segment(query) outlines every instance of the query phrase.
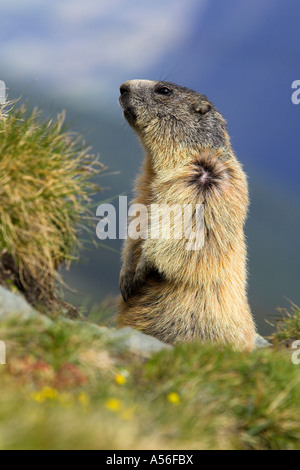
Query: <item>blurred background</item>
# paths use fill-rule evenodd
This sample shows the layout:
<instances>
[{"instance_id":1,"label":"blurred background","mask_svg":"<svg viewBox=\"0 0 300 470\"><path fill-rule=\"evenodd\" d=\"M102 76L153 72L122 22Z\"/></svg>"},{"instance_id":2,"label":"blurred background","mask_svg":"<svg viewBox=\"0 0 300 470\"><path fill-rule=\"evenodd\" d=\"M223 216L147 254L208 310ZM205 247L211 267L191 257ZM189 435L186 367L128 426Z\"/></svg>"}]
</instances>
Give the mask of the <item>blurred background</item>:
<instances>
[{"instance_id":1,"label":"blurred background","mask_svg":"<svg viewBox=\"0 0 300 470\"><path fill-rule=\"evenodd\" d=\"M54 0L47 2L40 0L11 0L1 4L0 55L0 79L6 82L10 100L24 94L30 105L38 105L49 114L66 108L68 120L74 130L80 131L103 163L109 167L109 174L100 176L99 184L106 189L94 199L97 204L110 199L116 205L120 194L131 196L132 183L143 158L143 152L135 135L124 120L118 103L119 87L122 82L136 78L173 81L207 95L227 120L233 146L249 177L251 208L246 228L249 250L249 295L251 305L260 333L267 334L271 328L265 321L273 322L277 307L288 306L288 298L299 305L300 229L299 204L300 106L292 103L292 82L300 79L300 3L295 0L243 0L197 0L143 0ZM64 279L76 293L67 293L72 302L95 307L117 295L120 264L120 242L114 241L100 242L94 234L95 245L86 243L82 252L82 260L64 274Z\"/></svg>"}]
</instances>

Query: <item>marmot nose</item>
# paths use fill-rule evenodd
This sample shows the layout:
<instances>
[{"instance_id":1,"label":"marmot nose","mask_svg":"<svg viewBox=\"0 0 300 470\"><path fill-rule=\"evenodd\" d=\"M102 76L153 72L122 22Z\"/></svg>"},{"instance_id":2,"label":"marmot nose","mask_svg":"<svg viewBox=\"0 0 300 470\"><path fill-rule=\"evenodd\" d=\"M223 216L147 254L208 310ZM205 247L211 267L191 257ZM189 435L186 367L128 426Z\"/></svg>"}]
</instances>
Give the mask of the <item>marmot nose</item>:
<instances>
[{"instance_id":1,"label":"marmot nose","mask_svg":"<svg viewBox=\"0 0 300 470\"><path fill-rule=\"evenodd\" d=\"M120 92L121 96L125 94L125 93L129 93L130 89L130 87L128 83L123 83L120 88Z\"/></svg>"}]
</instances>

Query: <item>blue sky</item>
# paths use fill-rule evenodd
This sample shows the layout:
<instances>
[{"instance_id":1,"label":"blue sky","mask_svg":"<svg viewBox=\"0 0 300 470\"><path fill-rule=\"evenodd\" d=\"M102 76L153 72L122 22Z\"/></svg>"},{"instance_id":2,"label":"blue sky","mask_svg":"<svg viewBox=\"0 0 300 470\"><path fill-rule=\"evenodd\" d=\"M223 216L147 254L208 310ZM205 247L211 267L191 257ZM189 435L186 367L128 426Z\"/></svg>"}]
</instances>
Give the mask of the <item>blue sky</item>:
<instances>
[{"instance_id":1,"label":"blue sky","mask_svg":"<svg viewBox=\"0 0 300 470\"><path fill-rule=\"evenodd\" d=\"M168 51L172 51L188 37L193 17L197 14L198 19L208 0L146 0L142 2L135 0L52 0L51 2L34 0L10 0L1 6L1 28L0 32L1 46L0 58L2 66L7 72L27 82L37 78L45 87L50 84L57 92L71 95L75 93L88 97L101 94L104 99L110 91L114 80L122 81L122 77L132 77L155 64Z\"/></svg>"},{"instance_id":2,"label":"blue sky","mask_svg":"<svg viewBox=\"0 0 300 470\"><path fill-rule=\"evenodd\" d=\"M14 97L18 92L16 82L22 91L35 79L39 79L33 90L40 96L47 97L50 101L67 108L69 104L80 109L84 106L90 111L118 113L118 88L123 81L134 78L165 79L193 88L209 97L228 120L235 148L248 163L266 174L269 180L276 178L278 184L300 194L297 173L299 169L299 152L298 125L300 108L291 103L291 84L299 78L300 37L298 20L300 12L300 3L293 0L225 0L118 0L10 0L1 5L0 58L2 76ZM283 168L282 163L283 153L286 160Z\"/></svg>"}]
</instances>

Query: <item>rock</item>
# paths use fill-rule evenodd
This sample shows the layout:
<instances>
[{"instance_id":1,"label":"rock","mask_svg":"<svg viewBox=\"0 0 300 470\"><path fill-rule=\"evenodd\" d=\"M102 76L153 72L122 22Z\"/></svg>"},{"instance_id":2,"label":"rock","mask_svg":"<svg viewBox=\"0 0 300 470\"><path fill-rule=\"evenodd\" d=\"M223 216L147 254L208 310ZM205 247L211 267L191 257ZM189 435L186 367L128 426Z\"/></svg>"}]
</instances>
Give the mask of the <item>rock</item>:
<instances>
[{"instance_id":1,"label":"rock","mask_svg":"<svg viewBox=\"0 0 300 470\"><path fill-rule=\"evenodd\" d=\"M116 340L121 346L133 353L147 357L152 356L150 355L163 350L170 349L173 347L160 341L153 337L144 334L138 331L128 327L117 330L112 328L99 327L101 331L101 334L103 334L112 341ZM255 349L270 347L273 345L261 336L257 334L255 338Z\"/></svg>"},{"instance_id":2,"label":"rock","mask_svg":"<svg viewBox=\"0 0 300 470\"><path fill-rule=\"evenodd\" d=\"M123 346L131 352L135 354L141 355L145 357L149 357L153 354L162 350L169 349L172 347L164 343L153 337L144 334L140 332L129 327L128 327L117 330L110 330L109 335L110 339L114 341L122 342Z\"/></svg>"},{"instance_id":3,"label":"rock","mask_svg":"<svg viewBox=\"0 0 300 470\"><path fill-rule=\"evenodd\" d=\"M256 333L255 342L255 347L256 349L270 347L273 345L265 339L261 336L257 334Z\"/></svg>"},{"instance_id":4,"label":"rock","mask_svg":"<svg viewBox=\"0 0 300 470\"><path fill-rule=\"evenodd\" d=\"M28 303L20 294L16 294L0 286L0 321L5 320L10 317L20 317L24 320L38 318L43 320L47 324L51 324L52 322L50 319L34 310Z\"/></svg>"},{"instance_id":5,"label":"rock","mask_svg":"<svg viewBox=\"0 0 300 470\"><path fill-rule=\"evenodd\" d=\"M159 351L170 347L156 339L142 333L131 328L125 328L121 329L109 328L100 326L86 322L82 322L82 325L86 328L91 328L106 339L116 343L119 347L144 357L148 357L152 354ZM21 320L36 319L43 322L46 326L53 324L52 320L36 311L20 294L16 294L0 286L0 322L9 318L10 317L19 317ZM68 324L80 323L76 321L61 317L59 321L66 322L66 328Z\"/></svg>"},{"instance_id":6,"label":"rock","mask_svg":"<svg viewBox=\"0 0 300 470\"><path fill-rule=\"evenodd\" d=\"M124 347L136 354L139 354L148 357L152 354L162 350L169 349L173 347L160 341L153 337L144 334L138 331L128 327L119 330L109 329L106 333L110 339L114 340L115 339L122 342ZM255 349L270 347L273 345L265 339L261 335L256 334L255 341Z\"/></svg>"},{"instance_id":7,"label":"rock","mask_svg":"<svg viewBox=\"0 0 300 470\"><path fill-rule=\"evenodd\" d=\"M147 358L153 354L160 351L172 348L172 346L166 344L153 337L144 334L129 327L120 329L110 328L100 326L86 322L81 323L86 327L92 328L109 340L117 344L121 348L130 351L130 352ZM51 319L33 309L28 303L20 294L16 294L0 286L0 322L10 317L19 317L24 320L35 319L42 321L47 326L53 323ZM259 335L256 335L255 344L256 348L263 348L272 346L269 342ZM75 321L61 317L61 321L72 324Z\"/></svg>"}]
</instances>

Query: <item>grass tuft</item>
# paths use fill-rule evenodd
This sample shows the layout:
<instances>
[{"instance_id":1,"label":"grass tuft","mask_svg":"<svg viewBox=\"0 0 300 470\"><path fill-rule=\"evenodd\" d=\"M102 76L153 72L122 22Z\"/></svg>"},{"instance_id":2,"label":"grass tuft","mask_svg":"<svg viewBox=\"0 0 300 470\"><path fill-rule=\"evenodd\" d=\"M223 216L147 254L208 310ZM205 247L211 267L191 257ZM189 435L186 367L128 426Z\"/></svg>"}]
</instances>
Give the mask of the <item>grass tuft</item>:
<instances>
[{"instance_id":1,"label":"grass tuft","mask_svg":"<svg viewBox=\"0 0 300 470\"><path fill-rule=\"evenodd\" d=\"M88 209L91 195L98 189L90 178L104 168L91 153L80 136L69 131L65 124L65 113L63 112L54 119L44 119L40 110L27 111L25 104L20 106L16 102L0 106L0 248L0 282L22 291L33 305L38 300L53 299L55 291L55 282L58 278L57 269L63 263L68 264L78 256L79 244L78 232L88 224Z\"/></svg>"},{"instance_id":2,"label":"grass tuft","mask_svg":"<svg viewBox=\"0 0 300 470\"><path fill-rule=\"evenodd\" d=\"M293 342L300 339L300 309L298 306L291 302L290 311L287 309L278 309L280 316L276 321L275 325L276 330L270 338L272 342L275 346L284 346L290 348Z\"/></svg>"}]
</instances>

